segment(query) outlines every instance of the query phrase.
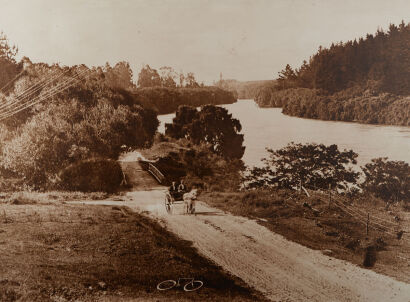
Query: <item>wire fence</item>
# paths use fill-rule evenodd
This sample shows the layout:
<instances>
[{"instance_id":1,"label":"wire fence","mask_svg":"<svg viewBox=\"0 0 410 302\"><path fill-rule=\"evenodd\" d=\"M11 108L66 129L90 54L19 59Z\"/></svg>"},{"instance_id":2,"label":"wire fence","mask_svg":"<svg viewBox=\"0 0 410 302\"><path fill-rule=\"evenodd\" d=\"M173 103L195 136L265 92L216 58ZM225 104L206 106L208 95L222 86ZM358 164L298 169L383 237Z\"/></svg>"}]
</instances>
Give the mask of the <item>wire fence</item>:
<instances>
[{"instance_id":1,"label":"wire fence","mask_svg":"<svg viewBox=\"0 0 410 302\"><path fill-rule=\"evenodd\" d=\"M404 231L401 225L400 220L395 222L389 221L366 212L364 210L351 206L345 203L350 203L350 200L344 196L335 193L329 197L329 206L335 206L352 217L356 219L359 223L363 224L367 229L372 228L383 232L390 235L398 238L401 231L403 235ZM324 197L328 197L325 193L311 192L311 196Z\"/></svg>"},{"instance_id":2,"label":"wire fence","mask_svg":"<svg viewBox=\"0 0 410 302\"><path fill-rule=\"evenodd\" d=\"M43 95L39 95L33 98L34 94L61 77L68 72L68 71L55 75L50 79L46 80L47 81L42 80L28 88L24 91L11 102L0 107L0 121L8 118L14 115L47 99L51 98L65 90L73 86L73 85L81 80L81 76L85 75L88 70L86 67L85 69L66 79L59 83L44 94Z\"/></svg>"}]
</instances>

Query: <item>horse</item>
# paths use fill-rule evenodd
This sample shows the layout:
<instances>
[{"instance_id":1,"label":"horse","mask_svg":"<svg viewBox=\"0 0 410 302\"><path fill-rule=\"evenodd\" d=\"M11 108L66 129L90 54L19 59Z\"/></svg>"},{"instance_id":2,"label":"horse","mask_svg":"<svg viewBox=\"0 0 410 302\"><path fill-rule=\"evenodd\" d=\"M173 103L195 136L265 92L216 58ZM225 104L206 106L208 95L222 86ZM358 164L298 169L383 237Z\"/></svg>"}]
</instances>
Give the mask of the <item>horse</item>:
<instances>
[{"instance_id":1,"label":"horse","mask_svg":"<svg viewBox=\"0 0 410 302\"><path fill-rule=\"evenodd\" d=\"M184 194L183 193L184 208L186 209L186 213L191 213L192 215L195 211L195 205L197 197L197 189L194 189L189 192Z\"/></svg>"}]
</instances>

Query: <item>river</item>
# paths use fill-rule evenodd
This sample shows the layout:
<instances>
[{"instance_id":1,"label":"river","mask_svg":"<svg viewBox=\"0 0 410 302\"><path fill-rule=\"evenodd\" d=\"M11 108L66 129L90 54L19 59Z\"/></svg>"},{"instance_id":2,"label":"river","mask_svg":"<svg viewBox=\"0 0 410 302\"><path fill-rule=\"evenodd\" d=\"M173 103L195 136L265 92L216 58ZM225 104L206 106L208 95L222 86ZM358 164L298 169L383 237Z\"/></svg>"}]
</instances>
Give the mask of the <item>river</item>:
<instances>
[{"instance_id":1,"label":"river","mask_svg":"<svg viewBox=\"0 0 410 302\"><path fill-rule=\"evenodd\" d=\"M279 149L291 142L300 143L322 143L326 145L337 144L340 149L351 149L359 154L358 164L363 165L373 158L382 157L387 157L392 160L402 160L410 163L410 127L389 126L381 125L372 125L346 122L326 121L300 118L288 116L281 113L282 108L260 108L251 100L239 100L235 104L223 105L234 117L240 120L246 148L243 158L245 164L250 166L261 165L261 158L268 156L265 148ZM164 123L170 123L175 114L159 115L160 124L159 131L164 133Z\"/></svg>"}]
</instances>

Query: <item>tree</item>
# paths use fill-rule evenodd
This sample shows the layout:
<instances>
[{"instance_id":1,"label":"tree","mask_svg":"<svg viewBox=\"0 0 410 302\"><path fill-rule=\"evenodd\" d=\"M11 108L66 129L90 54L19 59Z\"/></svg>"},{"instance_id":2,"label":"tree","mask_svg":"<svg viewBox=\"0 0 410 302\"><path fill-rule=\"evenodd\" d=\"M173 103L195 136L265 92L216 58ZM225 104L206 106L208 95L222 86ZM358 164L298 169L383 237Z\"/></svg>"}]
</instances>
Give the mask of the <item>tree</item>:
<instances>
[{"instance_id":1,"label":"tree","mask_svg":"<svg viewBox=\"0 0 410 302\"><path fill-rule=\"evenodd\" d=\"M176 87L176 83L175 80L177 77L177 73L172 69L174 68L165 66L160 68L161 86L165 87L169 87L173 88Z\"/></svg>"},{"instance_id":2,"label":"tree","mask_svg":"<svg viewBox=\"0 0 410 302\"><path fill-rule=\"evenodd\" d=\"M195 77L194 73L190 72L188 72L185 78L185 83L186 81L185 87L192 88L196 88L200 87L195 78Z\"/></svg>"},{"instance_id":3,"label":"tree","mask_svg":"<svg viewBox=\"0 0 410 302\"><path fill-rule=\"evenodd\" d=\"M243 145L243 134L240 134L241 128L240 121L232 117L225 108L219 107L212 105L207 105L202 107L199 111L196 108L188 106L179 106L172 124L165 124L166 129L165 134L177 139L185 138L198 145L204 142L214 152L228 159L240 159L243 155L245 148Z\"/></svg>"},{"instance_id":4,"label":"tree","mask_svg":"<svg viewBox=\"0 0 410 302\"><path fill-rule=\"evenodd\" d=\"M410 199L410 168L409 164L403 161L388 161L387 158L377 158L371 160L371 163L368 163L362 168L366 178L361 186L363 190L373 194L377 197L381 198L386 201L396 201L403 200L409 203Z\"/></svg>"},{"instance_id":5,"label":"tree","mask_svg":"<svg viewBox=\"0 0 410 302\"><path fill-rule=\"evenodd\" d=\"M18 48L15 46L10 46L6 35L2 32L0 32L0 88L2 88L19 73L22 67L22 64L17 64L15 58L18 52Z\"/></svg>"},{"instance_id":6,"label":"tree","mask_svg":"<svg viewBox=\"0 0 410 302\"><path fill-rule=\"evenodd\" d=\"M285 88L289 88L294 81L296 80L296 76L295 72L288 63L283 71L278 72L278 78L277 80L279 84L279 88L283 89Z\"/></svg>"},{"instance_id":7,"label":"tree","mask_svg":"<svg viewBox=\"0 0 410 302\"><path fill-rule=\"evenodd\" d=\"M161 86L161 79L157 71L157 70L151 68L149 65L145 65L141 70L138 76L138 87L148 87Z\"/></svg>"},{"instance_id":8,"label":"tree","mask_svg":"<svg viewBox=\"0 0 410 302\"><path fill-rule=\"evenodd\" d=\"M359 172L354 172L349 165L356 163L357 154L351 150L349 151L339 151L337 145L326 146L322 144L316 144L312 143L304 144L296 144L292 142L285 147L275 151L268 148L269 158L263 159L264 167L254 167L246 178L249 187L261 187L268 186L283 188L296 188L302 185L307 188L312 189L322 189L334 188L346 190L349 184L356 184L359 176Z\"/></svg>"},{"instance_id":9,"label":"tree","mask_svg":"<svg viewBox=\"0 0 410 302\"><path fill-rule=\"evenodd\" d=\"M179 87L184 87L185 77L182 71L181 71L179 75Z\"/></svg>"},{"instance_id":10,"label":"tree","mask_svg":"<svg viewBox=\"0 0 410 302\"><path fill-rule=\"evenodd\" d=\"M134 88L135 86L132 79L133 77L133 73L128 62L123 61L118 63L113 67L112 67L107 63L104 71L106 84L113 89L120 89L129 90Z\"/></svg>"}]
</instances>

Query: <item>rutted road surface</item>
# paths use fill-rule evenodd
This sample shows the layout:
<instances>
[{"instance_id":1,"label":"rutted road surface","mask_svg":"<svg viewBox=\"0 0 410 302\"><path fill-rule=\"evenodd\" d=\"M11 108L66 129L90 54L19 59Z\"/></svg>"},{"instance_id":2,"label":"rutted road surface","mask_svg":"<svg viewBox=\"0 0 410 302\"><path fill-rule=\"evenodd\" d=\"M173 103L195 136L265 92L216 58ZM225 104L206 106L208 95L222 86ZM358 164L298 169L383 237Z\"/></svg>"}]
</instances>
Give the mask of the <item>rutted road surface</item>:
<instances>
[{"instance_id":1,"label":"rutted road surface","mask_svg":"<svg viewBox=\"0 0 410 302\"><path fill-rule=\"evenodd\" d=\"M406 302L410 301L410 285L356 266L350 263L323 255L321 252L312 250L287 240L283 237L270 231L256 222L247 218L234 216L208 206L200 202L197 203L197 215L184 215L182 205L175 205L173 214L166 213L164 205L164 188L158 188L150 191L135 191L127 193L128 201L122 203L139 212L144 212L150 216L161 221L170 230L184 239L192 241L194 245L202 254L264 294L268 298L274 301L388 301L395 301ZM99 201L95 204L119 204L119 202Z\"/></svg>"}]
</instances>

